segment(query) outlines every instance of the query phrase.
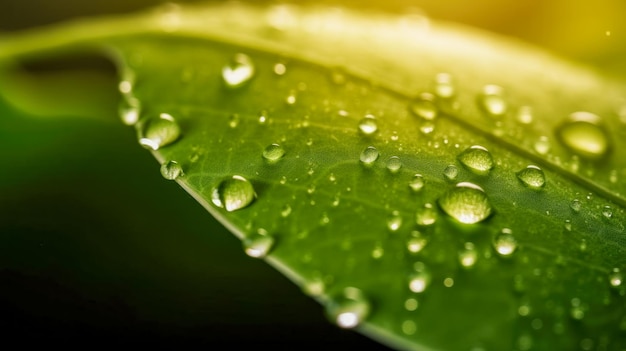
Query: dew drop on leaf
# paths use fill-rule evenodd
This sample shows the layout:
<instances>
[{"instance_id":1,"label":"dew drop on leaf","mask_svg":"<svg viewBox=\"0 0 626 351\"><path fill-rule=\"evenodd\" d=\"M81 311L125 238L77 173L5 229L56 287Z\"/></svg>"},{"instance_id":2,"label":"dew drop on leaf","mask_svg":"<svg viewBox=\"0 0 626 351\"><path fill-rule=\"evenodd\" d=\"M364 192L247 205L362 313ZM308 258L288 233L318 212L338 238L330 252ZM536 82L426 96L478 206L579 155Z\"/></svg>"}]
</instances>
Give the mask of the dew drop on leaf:
<instances>
[{"instance_id":1,"label":"dew drop on leaf","mask_svg":"<svg viewBox=\"0 0 626 351\"><path fill-rule=\"evenodd\" d=\"M290 215L292 211L292 207L288 204L285 204L281 209L281 217L286 218Z\"/></svg>"},{"instance_id":2,"label":"dew drop on leaf","mask_svg":"<svg viewBox=\"0 0 626 351\"><path fill-rule=\"evenodd\" d=\"M253 63L250 57L242 53L238 53L231 59L227 65L222 68L222 77L227 87L233 88L237 88L245 84L253 78L255 71Z\"/></svg>"},{"instance_id":3,"label":"dew drop on leaf","mask_svg":"<svg viewBox=\"0 0 626 351\"><path fill-rule=\"evenodd\" d=\"M480 108L488 114L493 117L500 117L507 113L508 105L503 95L503 90L500 86L494 85L486 85L481 92L478 97L478 104Z\"/></svg>"},{"instance_id":4,"label":"dew drop on leaf","mask_svg":"<svg viewBox=\"0 0 626 351\"><path fill-rule=\"evenodd\" d=\"M403 333L407 335L412 335L416 333L417 327L415 322L411 320L406 320L402 323L401 328Z\"/></svg>"},{"instance_id":5,"label":"dew drop on leaf","mask_svg":"<svg viewBox=\"0 0 626 351\"><path fill-rule=\"evenodd\" d=\"M360 120L359 125L359 129L363 134L367 135L371 135L377 131L378 127L375 116L370 114L367 114L364 118Z\"/></svg>"},{"instance_id":6,"label":"dew drop on leaf","mask_svg":"<svg viewBox=\"0 0 626 351\"><path fill-rule=\"evenodd\" d=\"M409 281L408 286L409 286L409 290L415 293L421 293L425 291L428 287L430 283L432 278L430 273L423 263L419 262L415 265L415 272L411 273L409 277Z\"/></svg>"},{"instance_id":7,"label":"dew drop on leaf","mask_svg":"<svg viewBox=\"0 0 626 351\"><path fill-rule=\"evenodd\" d=\"M609 283L611 287L616 288L620 287L622 284L623 280L623 276L619 268L614 268L609 275Z\"/></svg>"},{"instance_id":8,"label":"dew drop on leaf","mask_svg":"<svg viewBox=\"0 0 626 351\"><path fill-rule=\"evenodd\" d=\"M409 188L414 192L420 192L423 188L425 184L425 182L424 177L420 174L415 174L411 181L409 183Z\"/></svg>"},{"instance_id":9,"label":"dew drop on leaf","mask_svg":"<svg viewBox=\"0 0 626 351\"><path fill-rule=\"evenodd\" d=\"M512 231L507 228L503 228L501 232L496 235L493 241L493 246L495 250L499 255L503 257L507 257L513 254L517 247L517 241L513 235Z\"/></svg>"},{"instance_id":10,"label":"dew drop on leaf","mask_svg":"<svg viewBox=\"0 0 626 351\"><path fill-rule=\"evenodd\" d=\"M420 252L427 245L428 241L428 237L424 233L420 231L415 230L411 232L411 236L407 241L407 250L412 254L416 254Z\"/></svg>"},{"instance_id":11,"label":"dew drop on leaf","mask_svg":"<svg viewBox=\"0 0 626 351\"><path fill-rule=\"evenodd\" d=\"M449 165L444 169L443 173L444 177L448 180L452 181L456 179L458 175L459 171L457 167L454 165Z\"/></svg>"},{"instance_id":12,"label":"dew drop on leaf","mask_svg":"<svg viewBox=\"0 0 626 351\"><path fill-rule=\"evenodd\" d=\"M542 169L536 166L532 165L528 165L527 167L523 169L516 173L517 178L526 186L529 188L537 190L543 188L545 184L545 177L544 173Z\"/></svg>"},{"instance_id":13,"label":"dew drop on leaf","mask_svg":"<svg viewBox=\"0 0 626 351\"><path fill-rule=\"evenodd\" d=\"M330 320L334 322L339 327L348 329L356 327L364 321L369 315L371 307L370 303L361 290L354 287L348 287L343 290L342 294L329 302L326 306L326 312Z\"/></svg>"},{"instance_id":14,"label":"dew drop on leaf","mask_svg":"<svg viewBox=\"0 0 626 351\"><path fill-rule=\"evenodd\" d=\"M444 212L461 223L470 224L481 222L491 215L492 211L492 206L483 189L473 183L465 182L457 184L454 188L446 192L438 201L439 205Z\"/></svg>"},{"instance_id":15,"label":"dew drop on leaf","mask_svg":"<svg viewBox=\"0 0 626 351\"><path fill-rule=\"evenodd\" d=\"M579 199L573 199L570 204L570 207L574 212L578 213L582 209L582 205Z\"/></svg>"},{"instance_id":16,"label":"dew drop on leaf","mask_svg":"<svg viewBox=\"0 0 626 351\"><path fill-rule=\"evenodd\" d=\"M422 226L428 226L432 225L436 222L437 218L437 212L435 208L429 202L416 211L416 224Z\"/></svg>"},{"instance_id":17,"label":"dew drop on leaf","mask_svg":"<svg viewBox=\"0 0 626 351\"><path fill-rule=\"evenodd\" d=\"M532 107L528 106L521 106L518 110L516 115L517 121L523 124L531 124L533 121L534 117L534 113Z\"/></svg>"},{"instance_id":18,"label":"dew drop on leaf","mask_svg":"<svg viewBox=\"0 0 626 351\"><path fill-rule=\"evenodd\" d=\"M545 155L550 151L551 147L549 139L547 136L540 136L535 142L533 146L535 151L539 154L541 155Z\"/></svg>"},{"instance_id":19,"label":"dew drop on leaf","mask_svg":"<svg viewBox=\"0 0 626 351\"><path fill-rule=\"evenodd\" d=\"M402 166L402 162L398 156L392 156L387 160L386 164L386 168L392 173L396 173L400 170Z\"/></svg>"},{"instance_id":20,"label":"dew drop on leaf","mask_svg":"<svg viewBox=\"0 0 626 351\"><path fill-rule=\"evenodd\" d=\"M138 99L131 97L126 97L121 100L119 107L119 114L124 124L131 126L136 124L138 122L140 114L140 102Z\"/></svg>"},{"instance_id":21,"label":"dew drop on leaf","mask_svg":"<svg viewBox=\"0 0 626 351\"><path fill-rule=\"evenodd\" d=\"M373 146L368 146L362 151L360 155L360 162L367 166L371 166L378 158L379 157L379 153L377 149Z\"/></svg>"},{"instance_id":22,"label":"dew drop on leaf","mask_svg":"<svg viewBox=\"0 0 626 351\"><path fill-rule=\"evenodd\" d=\"M475 145L468 148L458 155L459 162L467 168L474 173L483 175L488 173L494 166L494 162L491 153L487 149L479 145Z\"/></svg>"},{"instance_id":23,"label":"dew drop on leaf","mask_svg":"<svg viewBox=\"0 0 626 351\"><path fill-rule=\"evenodd\" d=\"M239 114L233 114L229 116L229 121L228 119L229 125L229 127L235 129L233 128L237 128L240 122L240 118Z\"/></svg>"},{"instance_id":24,"label":"dew drop on leaf","mask_svg":"<svg viewBox=\"0 0 626 351\"><path fill-rule=\"evenodd\" d=\"M450 99L456 95L456 87L453 79L451 75L447 73L440 73L436 75L434 83L434 92L436 96L442 99Z\"/></svg>"},{"instance_id":25,"label":"dew drop on leaf","mask_svg":"<svg viewBox=\"0 0 626 351\"><path fill-rule=\"evenodd\" d=\"M155 151L176 141L181 136L181 130L176 120L170 115L166 113L161 113L158 117L154 118L148 119L142 129L140 135L139 142L144 148L151 149Z\"/></svg>"},{"instance_id":26,"label":"dew drop on leaf","mask_svg":"<svg viewBox=\"0 0 626 351\"><path fill-rule=\"evenodd\" d=\"M609 206L604 206L602 210L602 214L605 218L609 219L612 218L613 214L613 211L611 207Z\"/></svg>"},{"instance_id":27,"label":"dew drop on leaf","mask_svg":"<svg viewBox=\"0 0 626 351\"><path fill-rule=\"evenodd\" d=\"M402 225L403 220L401 215L400 215L398 211L394 211L389 217L387 221L387 227L390 231L394 232L398 230Z\"/></svg>"},{"instance_id":28,"label":"dew drop on leaf","mask_svg":"<svg viewBox=\"0 0 626 351\"><path fill-rule=\"evenodd\" d=\"M177 162L173 160L169 160L162 164L160 168L161 175L166 179L169 180L174 180L183 175L183 170L181 165Z\"/></svg>"},{"instance_id":29,"label":"dew drop on leaf","mask_svg":"<svg viewBox=\"0 0 626 351\"><path fill-rule=\"evenodd\" d=\"M275 243L275 239L264 230L259 230L258 232L243 240L244 251L248 256L256 258L262 258L266 256L273 248Z\"/></svg>"},{"instance_id":30,"label":"dew drop on leaf","mask_svg":"<svg viewBox=\"0 0 626 351\"><path fill-rule=\"evenodd\" d=\"M315 278L308 279L303 282L303 286L302 288L305 293L311 296L321 296L325 291L326 287L323 279L319 277L313 277Z\"/></svg>"},{"instance_id":31,"label":"dew drop on leaf","mask_svg":"<svg viewBox=\"0 0 626 351\"><path fill-rule=\"evenodd\" d=\"M274 163L281 159L285 154L285 151L283 147L278 144L274 143L275 144L268 145L263 151L262 155L263 159L267 161L269 163Z\"/></svg>"},{"instance_id":32,"label":"dew drop on leaf","mask_svg":"<svg viewBox=\"0 0 626 351\"><path fill-rule=\"evenodd\" d=\"M218 207L223 208L230 212L244 208L253 202L256 197L255 191L250 181L238 175L235 175L230 178L228 178L219 183L219 185L213 189L211 199L214 205Z\"/></svg>"},{"instance_id":33,"label":"dew drop on leaf","mask_svg":"<svg viewBox=\"0 0 626 351\"><path fill-rule=\"evenodd\" d=\"M478 258L478 253L473 243L469 242L465 242L463 249L459 250L459 261L462 267L469 268L473 267L476 262Z\"/></svg>"},{"instance_id":34,"label":"dew drop on leaf","mask_svg":"<svg viewBox=\"0 0 626 351\"><path fill-rule=\"evenodd\" d=\"M417 310L418 306L419 308L419 303L417 299L413 298L409 298L405 300L404 306L407 311L411 312Z\"/></svg>"},{"instance_id":35,"label":"dew drop on leaf","mask_svg":"<svg viewBox=\"0 0 626 351\"><path fill-rule=\"evenodd\" d=\"M560 142L573 152L583 157L594 159L600 158L607 154L610 148L610 140L606 131L603 127L601 118L593 113L587 112L575 112L569 116L567 120L557 128L556 133Z\"/></svg>"},{"instance_id":36,"label":"dew drop on leaf","mask_svg":"<svg viewBox=\"0 0 626 351\"><path fill-rule=\"evenodd\" d=\"M276 75L281 76L285 74L286 72L286 65L283 63L276 63L273 68L273 71Z\"/></svg>"},{"instance_id":37,"label":"dew drop on leaf","mask_svg":"<svg viewBox=\"0 0 626 351\"><path fill-rule=\"evenodd\" d=\"M410 103L410 110L414 115L422 118L428 120L433 120L437 117L438 113L438 109L435 102L435 96L429 93L422 93Z\"/></svg>"}]
</instances>

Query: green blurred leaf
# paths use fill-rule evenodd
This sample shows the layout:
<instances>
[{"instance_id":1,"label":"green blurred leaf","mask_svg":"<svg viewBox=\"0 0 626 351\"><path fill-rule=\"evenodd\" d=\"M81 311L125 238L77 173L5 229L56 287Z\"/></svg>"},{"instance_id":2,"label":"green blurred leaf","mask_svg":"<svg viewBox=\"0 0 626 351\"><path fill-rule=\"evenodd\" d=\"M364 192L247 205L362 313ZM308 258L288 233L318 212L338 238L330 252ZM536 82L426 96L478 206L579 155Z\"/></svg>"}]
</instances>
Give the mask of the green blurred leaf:
<instances>
[{"instance_id":1,"label":"green blurred leaf","mask_svg":"<svg viewBox=\"0 0 626 351\"><path fill-rule=\"evenodd\" d=\"M624 85L520 44L466 28L434 23L418 15L395 16L313 7L278 6L266 7L230 4L187 8L171 6L149 14L80 23L0 42L4 55L36 55L45 48L55 51L98 45L112 52L120 67L127 123L138 113L137 134L163 165L179 164L183 174L175 180L245 243L247 253L265 259L326 306L333 321L338 310L362 314L358 330L390 346L409 349L622 349L626 344L624 324L624 220L626 161L621 155L624 133ZM546 185L524 186L523 172L530 164L542 168ZM448 99L435 80L441 72L449 75L456 94ZM380 155L367 166L361 153L372 145ZM240 69L224 74L224 67L238 60ZM467 181L485 191L472 189L455 187ZM422 189L414 183L416 173L425 181ZM339 322L351 327L349 318ZM531 168L526 177L539 173Z\"/></svg>"}]
</instances>

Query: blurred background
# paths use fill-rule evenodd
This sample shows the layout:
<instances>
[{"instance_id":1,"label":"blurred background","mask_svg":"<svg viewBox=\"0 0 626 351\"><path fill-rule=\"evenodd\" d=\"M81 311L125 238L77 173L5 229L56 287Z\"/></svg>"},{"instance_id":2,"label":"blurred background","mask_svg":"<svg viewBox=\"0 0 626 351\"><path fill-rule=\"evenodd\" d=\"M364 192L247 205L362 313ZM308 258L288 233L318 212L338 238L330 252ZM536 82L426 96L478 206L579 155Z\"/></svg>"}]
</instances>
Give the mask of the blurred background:
<instances>
[{"instance_id":1,"label":"blurred background","mask_svg":"<svg viewBox=\"0 0 626 351\"><path fill-rule=\"evenodd\" d=\"M102 114L112 116L108 121L84 119L32 119L0 98L0 158L4 164L0 173L0 330L4 340L14 338L26 343L36 341L76 343L179 347L199 343L214 347L226 340L232 348L253 343L288 348L295 342L319 347L375 349L384 347L353 332L338 329L326 321L321 307L265 263L245 256L240 243L183 190L160 176L158 163L135 142L134 131L118 122L115 102ZM433 19L457 22L524 40L564 57L579 61L618 79L625 78L625 27L626 1L512 0L443 1L439 0L331 1L299 1L323 3L377 11L401 12L418 8ZM5 1L0 12L0 32L5 34L82 17L131 12L163 3L151 0L25 0ZM36 72L64 71L74 64L108 74L109 99L116 100L114 67L105 62L87 63L85 59L68 65L34 65Z\"/></svg>"}]
</instances>

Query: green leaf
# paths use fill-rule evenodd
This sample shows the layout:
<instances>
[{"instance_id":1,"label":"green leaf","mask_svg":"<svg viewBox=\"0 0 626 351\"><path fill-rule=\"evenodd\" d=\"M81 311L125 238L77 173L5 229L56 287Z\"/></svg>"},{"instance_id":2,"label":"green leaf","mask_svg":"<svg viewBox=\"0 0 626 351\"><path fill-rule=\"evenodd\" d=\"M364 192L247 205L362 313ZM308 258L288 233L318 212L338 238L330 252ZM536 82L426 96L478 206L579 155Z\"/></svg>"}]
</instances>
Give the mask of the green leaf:
<instances>
[{"instance_id":1,"label":"green leaf","mask_svg":"<svg viewBox=\"0 0 626 351\"><path fill-rule=\"evenodd\" d=\"M405 349L603 349L618 350L626 346L623 272L625 268L624 223L626 160L621 154L624 137L624 85L519 43L451 25L434 23L415 15L393 16L316 7L277 6L267 7L230 3L205 7L169 7L164 11L69 25L0 42L0 59L100 46L111 52L120 68L124 121L136 125L139 142L154 152L166 177L175 180L240 239L249 255L263 258L324 305L331 320L394 347Z\"/></svg>"}]
</instances>

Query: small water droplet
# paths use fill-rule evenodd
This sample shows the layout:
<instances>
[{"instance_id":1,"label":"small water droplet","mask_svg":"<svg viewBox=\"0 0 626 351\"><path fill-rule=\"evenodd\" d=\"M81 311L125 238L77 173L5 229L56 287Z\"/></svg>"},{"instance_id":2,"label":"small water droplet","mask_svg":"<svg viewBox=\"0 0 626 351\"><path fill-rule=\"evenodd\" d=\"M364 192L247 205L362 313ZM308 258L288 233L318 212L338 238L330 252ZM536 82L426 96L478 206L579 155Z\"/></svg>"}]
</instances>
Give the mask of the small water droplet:
<instances>
[{"instance_id":1,"label":"small water droplet","mask_svg":"<svg viewBox=\"0 0 626 351\"><path fill-rule=\"evenodd\" d=\"M383 257L384 253L384 249L380 243L377 243L373 250L371 254L372 258L377 259L379 259Z\"/></svg>"},{"instance_id":2,"label":"small water droplet","mask_svg":"<svg viewBox=\"0 0 626 351\"><path fill-rule=\"evenodd\" d=\"M416 265L416 272L412 273L409 278L409 288L412 292L417 293L421 293L425 291L428 287L432 278L430 273L427 269L423 264L418 264L420 265Z\"/></svg>"},{"instance_id":3,"label":"small water droplet","mask_svg":"<svg viewBox=\"0 0 626 351\"><path fill-rule=\"evenodd\" d=\"M276 63L273 68L274 73L279 76L281 76L285 74L286 72L286 65L283 63Z\"/></svg>"},{"instance_id":4,"label":"small water droplet","mask_svg":"<svg viewBox=\"0 0 626 351\"><path fill-rule=\"evenodd\" d=\"M398 211L394 211L389 217L387 221L387 226L390 231L394 232L398 230L402 225L403 220L401 215L400 215Z\"/></svg>"},{"instance_id":5,"label":"small water droplet","mask_svg":"<svg viewBox=\"0 0 626 351\"><path fill-rule=\"evenodd\" d=\"M407 241L407 250L412 254L416 254L420 252L426 245L428 243L428 239L426 235L423 233L419 231L412 231L411 236Z\"/></svg>"},{"instance_id":6,"label":"small water droplet","mask_svg":"<svg viewBox=\"0 0 626 351\"><path fill-rule=\"evenodd\" d=\"M250 181L238 175L235 175L230 178L225 179L219 183L219 185L213 189L211 199L214 205L221 208L225 208L229 212L241 209L252 203L256 197L256 194Z\"/></svg>"},{"instance_id":7,"label":"small water droplet","mask_svg":"<svg viewBox=\"0 0 626 351\"><path fill-rule=\"evenodd\" d=\"M581 320L583 319L585 314L585 310L584 306L579 298L573 298L571 301L571 305L570 314L573 319L577 320Z\"/></svg>"},{"instance_id":8,"label":"small water droplet","mask_svg":"<svg viewBox=\"0 0 626 351\"><path fill-rule=\"evenodd\" d=\"M606 155L610 148L610 140L606 129L603 127L601 118L594 114L587 112L575 112L569 116L567 120L557 128L556 133L560 141L573 152L583 157L591 159L597 159Z\"/></svg>"},{"instance_id":9,"label":"small water droplet","mask_svg":"<svg viewBox=\"0 0 626 351\"><path fill-rule=\"evenodd\" d=\"M494 166L494 162L491 153L487 149L479 145L475 145L468 148L458 155L458 161L471 171L477 174L486 175Z\"/></svg>"},{"instance_id":10,"label":"small water droplet","mask_svg":"<svg viewBox=\"0 0 626 351\"><path fill-rule=\"evenodd\" d=\"M499 255L505 257L511 256L517 248L517 241L513 235L511 230L507 228L503 228L495 237L493 243L494 248Z\"/></svg>"},{"instance_id":11,"label":"small water droplet","mask_svg":"<svg viewBox=\"0 0 626 351\"><path fill-rule=\"evenodd\" d=\"M131 93L133 89L133 85L131 81L129 80L121 80L118 85L118 89L120 93L125 95Z\"/></svg>"},{"instance_id":12,"label":"small water droplet","mask_svg":"<svg viewBox=\"0 0 626 351\"><path fill-rule=\"evenodd\" d=\"M386 166L388 170L392 173L398 173L402 166L402 163L398 156L391 156L387 161Z\"/></svg>"},{"instance_id":13,"label":"small water droplet","mask_svg":"<svg viewBox=\"0 0 626 351\"><path fill-rule=\"evenodd\" d=\"M247 238L243 241L244 250L248 256L256 258L264 258L273 248L275 243L275 239L271 236L264 230L259 230L257 233Z\"/></svg>"},{"instance_id":14,"label":"small water droplet","mask_svg":"<svg viewBox=\"0 0 626 351\"><path fill-rule=\"evenodd\" d=\"M428 120L433 120L437 117L438 113L438 108L437 108L434 95L427 93L422 93L410 103L410 110L414 115L422 118Z\"/></svg>"},{"instance_id":15,"label":"small water droplet","mask_svg":"<svg viewBox=\"0 0 626 351\"><path fill-rule=\"evenodd\" d=\"M346 83L347 79L346 75L343 68L336 68L332 70L331 75L331 80L334 84L338 85L342 85Z\"/></svg>"},{"instance_id":16,"label":"small water droplet","mask_svg":"<svg viewBox=\"0 0 626 351\"><path fill-rule=\"evenodd\" d=\"M262 157L269 163L275 163L282 158L285 154L285 150L278 144L274 144L276 143L270 145L265 148L262 154Z\"/></svg>"},{"instance_id":17,"label":"small water droplet","mask_svg":"<svg viewBox=\"0 0 626 351\"><path fill-rule=\"evenodd\" d=\"M371 166L378 158L379 157L379 153L377 149L373 146L368 146L362 151L360 155L360 162L367 166Z\"/></svg>"},{"instance_id":18,"label":"small water droplet","mask_svg":"<svg viewBox=\"0 0 626 351\"><path fill-rule=\"evenodd\" d=\"M415 192L420 192L423 188L425 184L425 182L424 177L420 174L415 174L411 181L409 182L409 186L412 191Z\"/></svg>"},{"instance_id":19,"label":"small water droplet","mask_svg":"<svg viewBox=\"0 0 626 351\"><path fill-rule=\"evenodd\" d=\"M549 152L551 148L549 138L546 136L541 136L535 141L534 146L534 148L537 153L541 155L545 155Z\"/></svg>"},{"instance_id":20,"label":"small water droplet","mask_svg":"<svg viewBox=\"0 0 626 351\"><path fill-rule=\"evenodd\" d=\"M253 78L255 70L253 63L250 57L241 53L237 53L222 70L222 78L228 88L237 88L242 86Z\"/></svg>"},{"instance_id":21,"label":"small water droplet","mask_svg":"<svg viewBox=\"0 0 626 351\"><path fill-rule=\"evenodd\" d=\"M407 298L409 299L405 300L404 306L407 311L411 312L417 310L418 306L419 308L419 303L417 299L413 298Z\"/></svg>"},{"instance_id":22,"label":"small water droplet","mask_svg":"<svg viewBox=\"0 0 626 351\"><path fill-rule=\"evenodd\" d=\"M444 177L448 180L453 181L457 178L459 172L458 168L454 165L449 165L444 169L443 173Z\"/></svg>"},{"instance_id":23,"label":"small water droplet","mask_svg":"<svg viewBox=\"0 0 626 351\"><path fill-rule=\"evenodd\" d=\"M119 107L119 114L124 124L131 126L136 124L138 122L140 115L140 102L138 99L131 97L126 97L121 100Z\"/></svg>"},{"instance_id":24,"label":"small water droplet","mask_svg":"<svg viewBox=\"0 0 626 351\"><path fill-rule=\"evenodd\" d=\"M282 207L281 211L281 215L283 218L287 218L291 213L292 212L292 208L290 205L286 204Z\"/></svg>"},{"instance_id":25,"label":"small water droplet","mask_svg":"<svg viewBox=\"0 0 626 351\"><path fill-rule=\"evenodd\" d=\"M239 125L240 121L240 116L237 114L233 114L229 116L229 121L228 121L230 129L231 128L235 128Z\"/></svg>"},{"instance_id":26,"label":"small water droplet","mask_svg":"<svg viewBox=\"0 0 626 351\"><path fill-rule=\"evenodd\" d=\"M616 288L620 287L622 285L623 281L623 276L619 268L614 268L609 275L609 283L611 287Z\"/></svg>"},{"instance_id":27,"label":"small water droplet","mask_svg":"<svg viewBox=\"0 0 626 351\"><path fill-rule=\"evenodd\" d=\"M433 122L424 122L420 127L420 132L425 135L428 135L434 132L435 126Z\"/></svg>"},{"instance_id":28,"label":"small water droplet","mask_svg":"<svg viewBox=\"0 0 626 351\"><path fill-rule=\"evenodd\" d=\"M321 277L313 277L313 278L305 280L303 284L303 289L302 287L303 292L310 296L320 296L324 293L326 289L326 285L324 281Z\"/></svg>"},{"instance_id":29,"label":"small water droplet","mask_svg":"<svg viewBox=\"0 0 626 351\"><path fill-rule=\"evenodd\" d=\"M370 114L367 114L359 123L359 129L363 134L367 135L371 135L376 132L378 128L375 116Z\"/></svg>"},{"instance_id":30,"label":"small water droplet","mask_svg":"<svg viewBox=\"0 0 626 351\"><path fill-rule=\"evenodd\" d=\"M516 118L517 117L518 122L519 122L523 124L531 124L533 121L534 117L534 113L532 107L528 106L521 106L518 110Z\"/></svg>"},{"instance_id":31,"label":"small water droplet","mask_svg":"<svg viewBox=\"0 0 626 351\"><path fill-rule=\"evenodd\" d=\"M422 226L429 226L435 223L437 219L437 212L431 203L427 203L421 208L416 212L416 224Z\"/></svg>"},{"instance_id":32,"label":"small water droplet","mask_svg":"<svg viewBox=\"0 0 626 351\"><path fill-rule=\"evenodd\" d=\"M517 178L526 186L532 189L538 190L544 187L545 183L545 176L543 170L535 165L530 165L516 173Z\"/></svg>"},{"instance_id":33,"label":"small water droplet","mask_svg":"<svg viewBox=\"0 0 626 351\"><path fill-rule=\"evenodd\" d=\"M570 207L574 212L578 213L582 209L582 205L579 199L573 199L570 204Z\"/></svg>"},{"instance_id":34,"label":"small water droplet","mask_svg":"<svg viewBox=\"0 0 626 351\"><path fill-rule=\"evenodd\" d=\"M262 125L266 124L268 121L269 120L267 111L263 110L264 111L260 111L258 118L258 123Z\"/></svg>"},{"instance_id":35,"label":"small water droplet","mask_svg":"<svg viewBox=\"0 0 626 351\"><path fill-rule=\"evenodd\" d=\"M417 327L415 322L411 320L406 320L402 323L401 327L402 331L405 335L412 335L416 333Z\"/></svg>"},{"instance_id":36,"label":"small water droplet","mask_svg":"<svg viewBox=\"0 0 626 351\"><path fill-rule=\"evenodd\" d=\"M566 231L571 231L572 229L572 227L571 220L565 220L564 227Z\"/></svg>"},{"instance_id":37,"label":"small water droplet","mask_svg":"<svg viewBox=\"0 0 626 351\"><path fill-rule=\"evenodd\" d=\"M295 104L297 99L296 92L297 91L292 90L286 98L285 101L288 105L293 105Z\"/></svg>"},{"instance_id":38,"label":"small water droplet","mask_svg":"<svg viewBox=\"0 0 626 351\"><path fill-rule=\"evenodd\" d=\"M440 73L436 75L434 82L434 92L436 96L442 99L450 99L456 95L456 87L453 78L450 74L444 73Z\"/></svg>"},{"instance_id":39,"label":"small water droplet","mask_svg":"<svg viewBox=\"0 0 626 351\"><path fill-rule=\"evenodd\" d=\"M461 223L470 224L481 222L490 216L492 212L492 206L483 189L473 183L465 182L457 184L454 188L445 193L438 201L439 205L444 212Z\"/></svg>"},{"instance_id":40,"label":"small water droplet","mask_svg":"<svg viewBox=\"0 0 626 351\"><path fill-rule=\"evenodd\" d=\"M454 284L454 279L450 277L446 277L443 281L443 285L448 288L452 287Z\"/></svg>"},{"instance_id":41,"label":"small water droplet","mask_svg":"<svg viewBox=\"0 0 626 351\"><path fill-rule=\"evenodd\" d=\"M151 149L155 151L176 141L180 137L181 133L180 127L174 118L170 115L166 113L161 113L158 117L147 120L142 129L139 140L139 143L145 148Z\"/></svg>"},{"instance_id":42,"label":"small water droplet","mask_svg":"<svg viewBox=\"0 0 626 351\"><path fill-rule=\"evenodd\" d=\"M342 294L328 303L326 307L327 314L330 320L340 327L348 329L356 327L366 319L370 312L371 307L369 302L361 290L354 287L348 287L343 290Z\"/></svg>"},{"instance_id":43,"label":"small water droplet","mask_svg":"<svg viewBox=\"0 0 626 351\"><path fill-rule=\"evenodd\" d=\"M463 249L459 253L459 261L461 265L465 268L469 268L473 267L476 262L478 258L478 253L473 243L469 242L465 242Z\"/></svg>"},{"instance_id":44,"label":"small water droplet","mask_svg":"<svg viewBox=\"0 0 626 351\"><path fill-rule=\"evenodd\" d=\"M613 214L613 211L611 207L609 206L604 206L602 210L602 214L605 218L609 219L612 218Z\"/></svg>"},{"instance_id":45,"label":"small water droplet","mask_svg":"<svg viewBox=\"0 0 626 351\"><path fill-rule=\"evenodd\" d=\"M178 178L179 177L184 175L183 170L181 166L178 162L171 160L162 164L160 168L161 175L166 179L169 180L174 180Z\"/></svg>"},{"instance_id":46,"label":"small water droplet","mask_svg":"<svg viewBox=\"0 0 626 351\"><path fill-rule=\"evenodd\" d=\"M488 85L483 88L482 93L478 97L478 101L479 107L492 117L500 117L507 113L508 105L503 95L503 90L500 86L494 85Z\"/></svg>"}]
</instances>

